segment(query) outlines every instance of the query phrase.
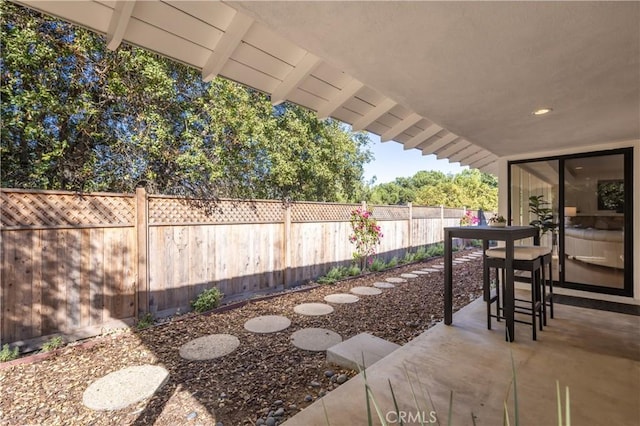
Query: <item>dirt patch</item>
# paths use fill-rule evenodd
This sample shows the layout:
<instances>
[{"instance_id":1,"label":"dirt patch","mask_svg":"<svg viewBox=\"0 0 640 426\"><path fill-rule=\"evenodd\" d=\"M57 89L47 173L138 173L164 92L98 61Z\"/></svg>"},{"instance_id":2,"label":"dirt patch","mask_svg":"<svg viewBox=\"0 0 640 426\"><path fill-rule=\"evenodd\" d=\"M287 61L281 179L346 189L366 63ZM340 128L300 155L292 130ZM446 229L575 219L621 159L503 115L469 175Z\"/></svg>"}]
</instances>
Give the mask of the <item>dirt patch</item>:
<instances>
[{"instance_id":1,"label":"dirt patch","mask_svg":"<svg viewBox=\"0 0 640 426\"><path fill-rule=\"evenodd\" d=\"M292 310L296 304L314 302L324 303L323 298L331 293L348 293L352 287L370 285L385 278L434 265L443 261L440 258L301 292L290 292L262 301L252 301L239 308L209 315L184 315L173 321L141 331L127 330L93 339L90 345L69 347L40 362L12 366L1 371L0 424L155 424L159 425L196 424L252 425L271 414L280 422L292 416L321 396L340 386L337 378L343 374L351 377L357 373L326 363L324 352L315 353L297 349L291 344L290 337L293 332L306 327L325 328L336 332L346 339L363 332L403 345L443 319L443 271L421 275L378 295L362 296L356 304L333 304L335 311L329 315L315 317L301 316ZM150 399L122 410L107 412L92 411L82 405L82 393L92 382L118 369L141 364L163 365L170 373L170 379L160 392ZM240 339L240 347L228 356L207 361L188 361L180 357L179 348L188 341L209 334L232 334ZM454 311L481 296L481 260L474 260L454 266ZM283 315L292 320L291 326L284 331L271 334L254 334L243 328L245 321L261 315Z\"/></svg>"}]
</instances>

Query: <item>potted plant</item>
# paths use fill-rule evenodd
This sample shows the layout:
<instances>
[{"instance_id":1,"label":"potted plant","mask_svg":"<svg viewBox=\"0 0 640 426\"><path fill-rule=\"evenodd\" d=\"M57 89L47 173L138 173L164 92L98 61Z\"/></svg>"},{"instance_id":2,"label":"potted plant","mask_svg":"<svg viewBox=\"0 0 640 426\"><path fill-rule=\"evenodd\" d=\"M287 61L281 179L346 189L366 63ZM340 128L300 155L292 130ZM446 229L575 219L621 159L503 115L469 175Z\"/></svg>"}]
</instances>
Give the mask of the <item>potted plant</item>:
<instances>
[{"instance_id":1,"label":"potted plant","mask_svg":"<svg viewBox=\"0 0 640 426\"><path fill-rule=\"evenodd\" d=\"M488 225L492 227L505 227L506 225L506 220L502 215L494 214L488 221Z\"/></svg>"},{"instance_id":2,"label":"potted plant","mask_svg":"<svg viewBox=\"0 0 640 426\"><path fill-rule=\"evenodd\" d=\"M544 200L543 195L529 196L529 212L536 216L536 218L530 222L530 225L537 227L540 232L540 237L551 231L553 234L559 225L553 221L553 210L549 207L550 203Z\"/></svg>"}]
</instances>

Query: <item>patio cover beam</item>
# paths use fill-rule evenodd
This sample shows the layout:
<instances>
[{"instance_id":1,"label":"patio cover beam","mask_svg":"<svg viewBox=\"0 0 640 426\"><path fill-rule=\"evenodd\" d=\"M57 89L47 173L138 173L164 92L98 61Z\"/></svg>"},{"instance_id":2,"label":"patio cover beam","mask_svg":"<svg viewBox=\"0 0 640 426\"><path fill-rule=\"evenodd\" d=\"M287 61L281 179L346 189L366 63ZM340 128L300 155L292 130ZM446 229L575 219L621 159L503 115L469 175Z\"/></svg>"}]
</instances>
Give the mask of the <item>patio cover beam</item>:
<instances>
[{"instance_id":1,"label":"patio cover beam","mask_svg":"<svg viewBox=\"0 0 640 426\"><path fill-rule=\"evenodd\" d=\"M381 136L381 142L387 142L392 140L409 128L414 125L421 121L423 117L415 113L411 113L408 117L405 118L401 121L385 132Z\"/></svg>"},{"instance_id":2,"label":"patio cover beam","mask_svg":"<svg viewBox=\"0 0 640 426\"><path fill-rule=\"evenodd\" d=\"M439 140L422 147L422 155L428 155L434 153L448 144L452 142L458 138L458 136L452 133L448 133L448 134L444 136Z\"/></svg>"},{"instance_id":3,"label":"patio cover beam","mask_svg":"<svg viewBox=\"0 0 640 426\"><path fill-rule=\"evenodd\" d=\"M389 98L385 98L383 101L360 118L355 121L352 125L352 131L359 131L364 129L389 111L398 104Z\"/></svg>"},{"instance_id":4,"label":"patio cover beam","mask_svg":"<svg viewBox=\"0 0 640 426\"><path fill-rule=\"evenodd\" d=\"M459 162L464 159L481 151L483 148L473 144L468 147L456 153L449 158L450 163L451 162Z\"/></svg>"},{"instance_id":5,"label":"patio cover beam","mask_svg":"<svg viewBox=\"0 0 640 426\"><path fill-rule=\"evenodd\" d=\"M116 2L111 17L106 36L107 45L106 46L109 50L114 51L119 47L122 42L136 3L135 0L125 1L120 0Z\"/></svg>"},{"instance_id":6,"label":"patio cover beam","mask_svg":"<svg viewBox=\"0 0 640 426\"><path fill-rule=\"evenodd\" d=\"M465 165L469 165L490 155L490 152L486 150L482 149L482 150L473 155L470 156L460 161L460 164Z\"/></svg>"},{"instance_id":7,"label":"patio cover beam","mask_svg":"<svg viewBox=\"0 0 640 426\"><path fill-rule=\"evenodd\" d=\"M316 69L321 62L320 58L308 52L307 52L297 65L293 68L280 84L275 88L271 96L271 101L273 105L277 105L285 101L289 96L299 85L303 81Z\"/></svg>"},{"instance_id":8,"label":"patio cover beam","mask_svg":"<svg viewBox=\"0 0 640 426\"><path fill-rule=\"evenodd\" d=\"M469 164L469 166L474 168L478 168L478 169L490 164L490 163L494 162L497 158L494 154L490 153L489 154L489 155L481 159Z\"/></svg>"},{"instance_id":9,"label":"patio cover beam","mask_svg":"<svg viewBox=\"0 0 640 426\"><path fill-rule=\"evenodd\" d=\"M471 145L469 142L463 139L460 139L453 143L452 143L447 147L437 152L437 159L449 158L450 155L455 153Z\"/></svg>"},{"instance_id":10,"label":"patio cover beam","mask_svg":"<svg viewBox=\"0 0 640 426\"><path fill-rule=\"evenodd\" d=\"M202 77L205 82L210 81L219 74L223 67L235 50L237 46L241 43L243 38L253 23L253 19L245 15L238 12L234 16L231 22L202 69Z\"/></svg>"},{"instance_id":11,"label":"patio cover beam","mask_svg":"<svg viewBox=\"0 0 640 426\"><path fill-rule=\"evenodd\" d=\"M442 127L435 124L431 124L428 128L424 130L404 143L404 150L412 149L418 146L422 143L435 135L442 130Z\"/></svg>"},{"instance_id":12,"label":"patio cover beam","mask_svg":"<svg viewBox=\"0 0 640 426\"><path fill-rule=\"evenodd\" d=\"M318 109L317 114L318 119L324 119L329 117L360 90L365 86L362 83L355 79L353 79L341 89L340 93L322 107Z\"/></svg>"}]
</instances>

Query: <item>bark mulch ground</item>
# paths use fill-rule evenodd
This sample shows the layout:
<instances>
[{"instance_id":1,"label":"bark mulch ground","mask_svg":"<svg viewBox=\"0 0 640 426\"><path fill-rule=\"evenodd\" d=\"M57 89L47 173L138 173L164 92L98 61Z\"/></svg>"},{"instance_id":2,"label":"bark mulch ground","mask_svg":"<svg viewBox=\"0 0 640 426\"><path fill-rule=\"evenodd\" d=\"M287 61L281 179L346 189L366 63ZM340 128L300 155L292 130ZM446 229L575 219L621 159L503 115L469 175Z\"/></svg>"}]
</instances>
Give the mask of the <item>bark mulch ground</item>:
<instances>
[{"instance_id":1,"label":"bark mulch ground","mask_svg":"<svg viewBox=\"0 0 640 426\"><path fill-rule=\"evenodd\" d=\"M13 366L0 370L0 424L42 424L167 425L196 424L253 425L281 409L276 419L282 423L321 396L340 386L335 380L339 374L353 377L356 373L326 363L324 352L308 352L296 348L289 342L292 332L308 326L332 329L346 339L363 332L403 345L443 319L443 272L436 272L418 277L376 296L360 296L360 302L346 305L334 305L335 311L329 315L318 317L304 317L293 312L294 305L307 302L323 302L324 295L349 292L351 287L369 285L388 277L438 264L442 258L427 261L299 292L288 292L269 300L251 301L241 308L208 315L186 314L159 325L140 331L126 329L92 339L89 344L66 347L43 361ZM118 411L103 412L93 411L82 405L82 394L91 383L109 373L125 367L143 364L163 365L170 373L170 381L151 399ZM181 358L178 353L180 346L197 337L218 333L234 334L242 343L236 351L224 357L208 361L190 362ZM480 259L454 266L454 309L458 310L481 295L481 266ZM284 315L291 319L292 325L284 331L272 334L253 334L243 328L244 321L260 315ZM333 378L328 377L328 369L335 373Z\"/></svg>"}]
</instances>

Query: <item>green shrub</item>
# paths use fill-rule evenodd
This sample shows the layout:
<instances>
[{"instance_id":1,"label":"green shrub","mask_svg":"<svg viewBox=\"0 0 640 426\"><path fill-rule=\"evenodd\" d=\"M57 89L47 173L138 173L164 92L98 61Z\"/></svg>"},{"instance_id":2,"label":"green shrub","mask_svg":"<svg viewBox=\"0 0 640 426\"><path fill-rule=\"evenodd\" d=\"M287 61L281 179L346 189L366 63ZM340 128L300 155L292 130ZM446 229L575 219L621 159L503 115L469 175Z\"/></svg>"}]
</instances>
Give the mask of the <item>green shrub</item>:
<instances>
[{"instance_id":1,"label":"green shrub","mask_svg":"<svg viewBox=\"0 0 640 426\"><path fill-rule=\"evenodd\" d=\"M5 344L0 352L0 362L7 362L18 358L19 354L19 348L17 347L12 348L14 349L10 349L9 344Z\"/></svg>"},{"instance_id":2,"label":"green shrub","mask_svg":"<svg viewBox=\"0 0 640 426\"><path fill-rule=\"evenodd\" d=\"M413 258L414 256L414 261L421 261L427 258L427 252L426 248L422 247L421 247L414 253Z\"/></svg>"},{"instance_id":3,"label":"green shrub","mask_svg":"<svg viewBox=\"0 0 640 426\"><path fill-rule=\"evenodd\" d=\"M437 244L433 245L427 249L428 258L429 257L433 257L442 256L444 253L444 246L441 242Z\"/></svg>"},{"instance_id":4,"label":"green shrub","mask_svg":"<svg viewBox=\"0 0 640 426\"><path fill-rule=\"evenodd\" d=\"M379 258L375 258L369 266L369 270L375 272L376 272L380 271L387 268L386 262Z\"/></svg>"},{"instance_id":5,"label":"green shrub","mask_svg":"<svg viewBox=\"0 0 640 426\"><path fill-rule=\"evenodd\" d=\"M42 350L43 352L47 352L52 351L59 348L63 346L64 344L63 338L60 336L57 336L53 337L42 345Z\"/></svg>"},{"instance_id":6,"label":"green shrub","mask_svg":"<svg viewBox=\"0 0 640 426\"><path fill-rule=\"evenodd\" d=\"M401 261L402 264L406 264L411 263L415 261L415 257L413 253L407 251L404 257Z\"/></svg>"},{"instance_id":7,"label":"green shrub","mask_svg":"<svg viewBox=\"0 0 640 426\"><path fill-rule=\"evenodd\" d=\"M357 276L361 274L361 272L360 268L356 265L351 265L347 270L347 275L350 276Z\"/></svg>"},{"instance_id":8,"label":"green shrub","mask_svg":"<svg viewBox=\"0 0 640 426\"><path fill-rule=\"evenodd\" d=\"M209 289L204 290L195 300L191 301L191 307L198 313L206 312L218 306L220 301L224 295L216 288L214 287Z\"/></svg>"},{"instance_id":9,"label":"green shrub","mask_svg":"<svg viewBox=\"0 0 640 426\"><path fill-rule=\"evenodd\" d=\"M347 268L343 266L338 266L330 269L327 274L319 278L316 282L323 284L332 284L339 280L343 279L344 277L348 276L349 272Z\"/></svg>"},{"instance_id":10,"label":"green shrub","mask_svg":"<svg viewBox=\"0 0 640 426\"><path fill-rule=\"evenodd\" d=\"M472 239L471 242L471 246L474 247L478 248L482 247L482 240L474 239Z\"/></svg>"},{"instance_id":11,"label":"green shrub","mask_svg":"<svg viewBox=\"0 0 640 426\"><path fill-rule=\"evenodd\" d=\"M151 313L147 313L142 317L140 318L136 325L136 328L140 330L147 328L152 325L153 325L154 319L152 314Z\"/></svg>"},{"instance_id":12,"label":"green shrub","mask_svg":"<svg viewBox=\"0 0 640 426\"><path fill-rule=\"evenodd\" d=\"M395 255L387 264L387 268L392 268L397 266L399 262L398 258Z\"/></svg>"}]
</instances>

